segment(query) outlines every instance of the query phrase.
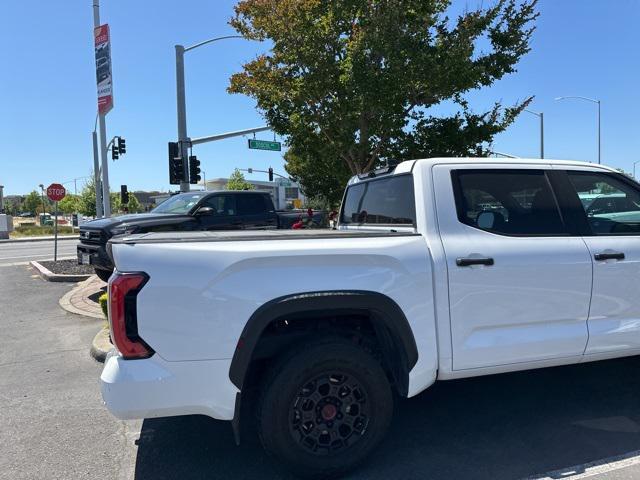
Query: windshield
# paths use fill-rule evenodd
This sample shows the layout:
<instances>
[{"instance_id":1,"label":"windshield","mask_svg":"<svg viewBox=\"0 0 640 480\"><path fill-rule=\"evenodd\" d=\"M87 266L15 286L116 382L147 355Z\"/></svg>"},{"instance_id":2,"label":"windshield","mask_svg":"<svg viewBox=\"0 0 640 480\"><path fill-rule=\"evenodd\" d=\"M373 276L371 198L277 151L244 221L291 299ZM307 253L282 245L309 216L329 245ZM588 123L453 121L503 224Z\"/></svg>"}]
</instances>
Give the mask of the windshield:
<instances>
[{"instance_id":1,"label":"windshield","mask_svg":"<svg viewBox=\"0 0 640 480\"><path fill-rule=\"evenodd\" d=\"M167 214L187 214L205 195L201 193L194 193L190 194L181 194L173 196L169 198L152 210L152 213Z\"/></svg>"}]
</instances>

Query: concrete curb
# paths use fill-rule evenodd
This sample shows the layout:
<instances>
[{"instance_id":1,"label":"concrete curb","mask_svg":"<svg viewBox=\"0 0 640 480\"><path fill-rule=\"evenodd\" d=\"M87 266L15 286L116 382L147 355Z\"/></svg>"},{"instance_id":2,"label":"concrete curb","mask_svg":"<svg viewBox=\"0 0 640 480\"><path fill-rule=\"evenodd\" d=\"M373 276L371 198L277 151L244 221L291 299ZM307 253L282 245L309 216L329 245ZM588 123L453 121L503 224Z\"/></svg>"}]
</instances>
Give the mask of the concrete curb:
<instances>
[{"instance_id":1,"label":"concrete curb","mask_svg":"<svg viewBox=\"0 0 640 480\"><path fill-rule=\"evenodd\" d=\"M71 297L75 294L77 289L81 289L86 285L83 285L91 280L91 276L83 281L78 283L78 285L65 294L59 301L60 307L69 312L74 314L102 320L106 320L105 319L104 315L91 312L84 310L79 309L73 305L71 301Z\"/></svg>"},{"instance_id":2,"label":"concrete curb","mask_svg":"<svg viewBox=\"0 0 640 480\"><path fill-rule=\"evenodd\" d=\"M114 347L109 340L109 335L110 333L108 328L102 328L96 335L93 340L90 350L90 354L93 358L99 362L104 363L107 355Z\"/></svg>"},{"instance_id":3,"label":"concrete curb","mask_svg":"<svg viewBox=\"0 0 640 480\"><path fill-rule=\"evenodd\" d=\"M78 282L86 280L90 278L91 274L77 275L55 274L42 265L36 261L31 261L30 264L32 266L37 270L41 278L46 281L55 282Z\"/></svg>"},{"instance_id":4,"label":"concrete curb","mask_svg":"<svg viewBox=\"0 0 640 480\"><path fill-rule=\"evenodd\" d=\"M53 241L55 237L53 236L48 236L44 237L26 237L20 238L0 239L0 244L7 243L19 243L34 242L49 241ZM65 235L63 236L58 236L58 241L67 240L79 240L79 236L75 235Z\"/></svg>"}]
</instances>

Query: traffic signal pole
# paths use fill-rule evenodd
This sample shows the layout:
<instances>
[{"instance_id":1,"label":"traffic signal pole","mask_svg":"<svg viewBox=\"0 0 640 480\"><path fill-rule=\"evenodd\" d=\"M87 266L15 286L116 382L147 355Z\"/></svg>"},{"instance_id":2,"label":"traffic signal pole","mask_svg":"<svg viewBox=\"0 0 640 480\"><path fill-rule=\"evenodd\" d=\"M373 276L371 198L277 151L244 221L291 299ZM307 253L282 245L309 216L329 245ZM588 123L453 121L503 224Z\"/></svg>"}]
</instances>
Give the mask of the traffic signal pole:
<instances>
[{"instance_id":1,"label":"traffic signal pole","mask_svg":"<svg viewBox=\"0 0 640 480\"><path fill-rule=\"evenodd\" d=\"M177 111L179 155L183 161L183 179L180 183L180 192L186 192L190 191L188 160L188 150L189 140L187 136L186 107L185 85L184 62L185 47L181 45L175 45L176 59L176 89Z\"/></svg>"},{"instance_id":2,"label":"traffic signal pole","mask_svg":"<svg viewBox=\"0 0 640 480\"><path fill-rule=\"evenodd\" d=\"M104 114L98 114L99 130L100 152L102 170L102 185L103 213L104 217L110 217L111 213L109 184L108 171L107 145L106 136L106 122ZM99 0L93 0L93 12L94 28L100 27ZM96 203L98 203L98 198L96 198Z\"/></svg>"}]
</instances>

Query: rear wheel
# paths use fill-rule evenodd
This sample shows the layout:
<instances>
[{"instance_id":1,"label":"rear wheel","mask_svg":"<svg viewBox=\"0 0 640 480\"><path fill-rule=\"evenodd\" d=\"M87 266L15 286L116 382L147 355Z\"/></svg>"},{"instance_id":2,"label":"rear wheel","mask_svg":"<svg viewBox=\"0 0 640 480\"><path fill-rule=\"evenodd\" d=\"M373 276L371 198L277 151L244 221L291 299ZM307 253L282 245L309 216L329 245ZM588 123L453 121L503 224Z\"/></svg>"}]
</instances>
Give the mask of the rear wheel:
<instances>
[{"instance_id":1,"label":"rear wheel","mask_svg":"<svg viewBox=\"0 0 640 480\"><path fill-rule=\"evenodd\" d=\"M113 272L113 270L109 270L97 269L98 268L94 269L94 270L96 274L100 279L101 280L105 282L109 282L108 281Z\"/></svg>"},{"instance_id":2,"label":"rear wheel","mask_svg":"<svg viewBox=\"0 0 640 480\"><path fill-rule=\"evenodd\" d=\"M369 454L384 436L391 420L393 403L391 389L383 369L371 356L356 346L342 339L328 339L305 347L283 358L274 368L264 385L259 422L260 436L265 449L298 475L310 478L325 478L334 477L353 468Z\"/></svg>"}]
</instances>

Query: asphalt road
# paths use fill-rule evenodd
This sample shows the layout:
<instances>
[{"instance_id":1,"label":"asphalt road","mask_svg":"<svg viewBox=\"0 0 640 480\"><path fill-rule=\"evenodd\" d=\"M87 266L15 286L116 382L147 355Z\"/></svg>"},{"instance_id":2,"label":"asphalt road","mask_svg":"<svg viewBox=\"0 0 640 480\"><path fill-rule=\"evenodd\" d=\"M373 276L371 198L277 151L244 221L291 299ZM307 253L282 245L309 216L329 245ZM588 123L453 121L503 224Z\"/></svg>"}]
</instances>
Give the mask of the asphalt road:
<instances>
[{"instance_id":1,"label":"asphalt road","mask_svg":"<svg viewBox=\"0 0 640 480\"><path fill-rule=\"evenodd\" d=\"M230 425L199 416L121 422L111 417L101 404L97 383L101 366L87 354L90 342L101 322L69 314L58 308L57 301L71 286L45 283L24 265L0 268L0 479L70 479L81 478L105 480L288 479L262 451L249 422L244 423L242 446L235 447ZM517 480L525 478L546 478L619 480L640 478L640 357L597 363L441 383L415 398L397 402L395 418L389 435L373 457L349 479L494 480Z\"/></svg>"},{"instance_id":2,"label":"asphalt road","mask_svg":"<svg viewBox=\"0 0 640 480\"><path fill-rule=\"evenodd\" d=\"M23 241L25 242L0 243L0 266L12 265L18 263L27 263L31 260L44 260L53 259L54 251L54 241L35 241L37 242ZM76 248L78 241L74 239L72 240L58 240L58 257L76 257Z\"/></svg>"}]
</instances>

